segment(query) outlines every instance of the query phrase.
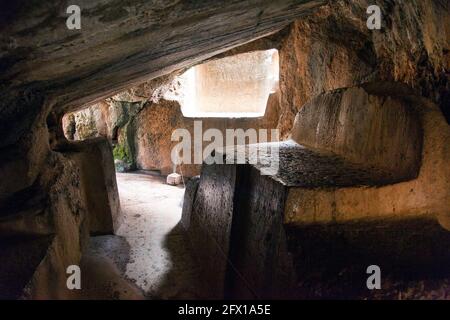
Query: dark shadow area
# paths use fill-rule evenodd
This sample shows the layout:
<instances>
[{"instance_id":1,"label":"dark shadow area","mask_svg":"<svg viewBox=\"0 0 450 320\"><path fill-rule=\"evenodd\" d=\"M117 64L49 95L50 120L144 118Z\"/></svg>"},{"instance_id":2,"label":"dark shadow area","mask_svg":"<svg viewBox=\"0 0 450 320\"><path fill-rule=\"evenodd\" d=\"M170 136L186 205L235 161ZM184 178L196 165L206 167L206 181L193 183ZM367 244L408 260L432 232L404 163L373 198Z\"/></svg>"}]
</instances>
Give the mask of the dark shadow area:
<instances>
[{"instance_id":1,"label":"dark shadow area","mask_svg":"<svg viewBox=\"0 0 450 320\"><path fill-rule=\"evenodd\" d=\"M33 235L21 235L23 236L4 237L0 238L0 299L17 299L21 298L22 293L39 264L45 256L54 239L54 235L43 236Z\"/></svg>"},{"instance_id":2,"label":"dark shadow area","mask_svg":"<svg viewBox=\"0 0 450 320\"><path fill-rule=\"evenodd\" d=\"M201 280L197 263L194 259L191 251L196 249L189 246L187 237L181 223L178 223L167 235L164 242L164 247L168 252L173 265L165 275L160 286L155 295L150 298L157 299L207 299L208 297L203 293L200 284L199 286Z\"/></svg>"},{"instance_id":3,"label":"dark shadow area","mask_svg":"<svg viewBox=\"0 0 450 320\"><path fill-rule=\"evenodd\" d=\"M287 227L289 252L293 255L297 278L297 297L309 299L321 298L332 299L360 299L364 298L403 299L448 299L450 295L446 288L450 280L450 233L442 228L434 218L414 218L412 219L394 219L361 223L333 224L304 227ZM367 290L366 281L370 275L366 271L369 265L378 265L381 270L381 290Z\"/></svg>"}]
</instances>

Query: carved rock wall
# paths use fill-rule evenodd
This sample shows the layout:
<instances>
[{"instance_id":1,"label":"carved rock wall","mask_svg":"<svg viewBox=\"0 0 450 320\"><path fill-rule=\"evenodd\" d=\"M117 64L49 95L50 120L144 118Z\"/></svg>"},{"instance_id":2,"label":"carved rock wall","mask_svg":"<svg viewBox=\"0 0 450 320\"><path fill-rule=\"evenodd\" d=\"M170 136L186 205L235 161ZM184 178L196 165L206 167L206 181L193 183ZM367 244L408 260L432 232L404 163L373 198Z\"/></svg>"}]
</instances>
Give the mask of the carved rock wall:
<instances>
[{"instance_id":1,"label":"carved rock wall","mask_svg":"<svg viewBox=\"0 0 450 320\"><path fill-rule=\"evenodd\" d=\"M188 118L183 116L179 104L174 101L161 100L157 103L151 104L142 110L136 118L135 126L136 134L134 140L136 147L136 159L137 167L141 169L153 169L160 170L162 174L168 174L172 172L173 168L171 157L171 151L179 141L171 141L172 132L176 129L187 129L191 136L191 146L194 147L194 122L200 121L204 133L207 129L214 128L220 130L223 136L225 144L226 129L268 129L270 139L270 129L276 128L279 111L278 100L277 94L272 94L269 98L264 117L256 118ZM182 164L182 170L184 175L190 177L200 174L201 164ZM204 147L210 143L206 141L202 143ZM176 172L180 173L179 168ZM192 163L194 159L192 156Z\"/></svg>"},{"instance_id":2,"label":"carved rock wall","mask_svg":"<svg viewBox=\"0 0 450 320\"><path fill-rule=\"evenodd\" d=\"M288 136L298 110L313 97L326 91L355 86L368 81L396 81L405 83L416 90L418 94L437 102L450 124L449 104L450 32L449 23L441 23L450 19L449 2L439 0L417 1L402 0L398 1L370 1L364 0L346 1L333 1L319 9L314 14L298 20L292 26L290 32L279 49L280 59L280 79L281 103L283 110L279 125L283 138ZM366 25L366 8L373 4L379 5L382 11L382 30L369 30Z\"/></svg>"},{"instance_id":3,"label":"carved rock wall","mask_svg":"<svg viewBox=\"0 0 450 320\"><path fill-rule=\"evenodd\" d=\"M373 171L379 170L390 173L392 181L408 180L417 177L420 166L422 155L422 129L417 110L419 104L396 97L392 92L383 88L379 89L380 84L371 84L372 87L377 87L378 91L376 95L366 86L342 89L325 93L314 98L303 106L297 114L291 134L293 140L310 149L325 153L335 154L350 162Z\"/></svg>"}]
</instances>

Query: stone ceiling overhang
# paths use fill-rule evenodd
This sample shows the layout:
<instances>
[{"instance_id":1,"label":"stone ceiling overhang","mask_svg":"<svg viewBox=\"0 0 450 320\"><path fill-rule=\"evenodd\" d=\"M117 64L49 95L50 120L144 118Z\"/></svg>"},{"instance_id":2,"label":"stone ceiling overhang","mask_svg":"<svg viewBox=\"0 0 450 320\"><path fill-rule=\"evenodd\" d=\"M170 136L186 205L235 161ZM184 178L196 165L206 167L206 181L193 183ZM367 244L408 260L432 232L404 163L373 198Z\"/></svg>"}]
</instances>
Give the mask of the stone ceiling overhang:
<instances>
[{"instance_id":1,"label":"stone ceiling overhang","mask_svg":"<svg viewBox=\"0 0 450 320\"><path fill-rule=\"evenodd\" d=\"M112 95L134 84L172 72L178 69L188 67L238 46L279 31L297 18L326 3L326 0L284 0L222 1L218 0L200 1L91 0L87 1L78 0L70 2L81 7L81 30L69 30L66 26L68 1L37 2L17 1L13 4L2 4L2 15L0 45L0 82L4 88L35 86L57 98L58 105L69 108L89 103Z\"/></svg>"}]
</instances>

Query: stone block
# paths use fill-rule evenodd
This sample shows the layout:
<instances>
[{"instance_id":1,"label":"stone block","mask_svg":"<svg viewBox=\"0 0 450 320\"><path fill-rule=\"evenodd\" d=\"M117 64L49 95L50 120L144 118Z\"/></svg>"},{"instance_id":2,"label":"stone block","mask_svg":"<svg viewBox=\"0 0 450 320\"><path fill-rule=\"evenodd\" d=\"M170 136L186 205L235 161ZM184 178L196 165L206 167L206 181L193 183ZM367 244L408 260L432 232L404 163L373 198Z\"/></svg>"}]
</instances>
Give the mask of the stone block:
<instances>
[{"instance_id":1,"label":"stone block","mask_svg":"<svg viewBox=\"0 0 450 320\"><path fill-rule=\"evenodd\" d=\"M297 114L292 132L292 140L318 153L335 155L356 166L374 171L378 170L391 174L391 182L407 180L417 177L421 162L423 135L419 118L411 104L392 95L372 94L368 92L362 87L353 87L329 92L319 95L303 106Z\"/></svg>"}]
</instances>

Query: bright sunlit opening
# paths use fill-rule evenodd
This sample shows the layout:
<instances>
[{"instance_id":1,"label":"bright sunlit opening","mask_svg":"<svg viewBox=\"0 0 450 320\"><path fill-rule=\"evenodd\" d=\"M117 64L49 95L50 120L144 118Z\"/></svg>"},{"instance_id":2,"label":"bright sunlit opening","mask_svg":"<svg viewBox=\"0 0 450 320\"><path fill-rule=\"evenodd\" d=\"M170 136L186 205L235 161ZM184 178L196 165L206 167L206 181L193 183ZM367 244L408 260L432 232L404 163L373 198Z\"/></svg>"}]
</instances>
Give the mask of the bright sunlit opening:
<instances>
[{"instance_id":1,"label":"bright sunlit opening","mask_svg":"<svg viewBox=\"0 0 450 320\"><path fill-rule=\"evenodd\" d=\"M269 95L277 90L279 77L278 51L275 49L245 53L211 61L191 68L181 75L178 80L182 85L182 93L177 99L180 103L182 112L185 117L212 117L229 118L260 117L264 115Z\"/></svg>"}]
</instances>

